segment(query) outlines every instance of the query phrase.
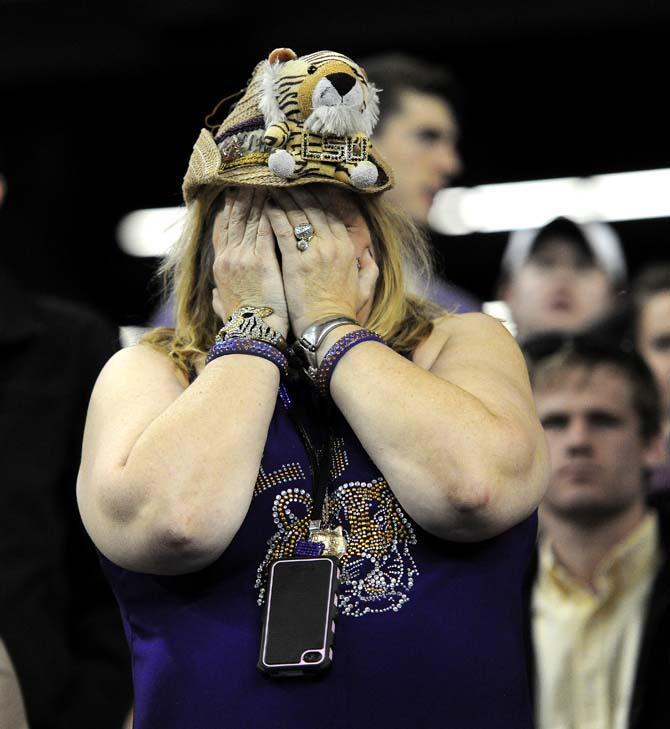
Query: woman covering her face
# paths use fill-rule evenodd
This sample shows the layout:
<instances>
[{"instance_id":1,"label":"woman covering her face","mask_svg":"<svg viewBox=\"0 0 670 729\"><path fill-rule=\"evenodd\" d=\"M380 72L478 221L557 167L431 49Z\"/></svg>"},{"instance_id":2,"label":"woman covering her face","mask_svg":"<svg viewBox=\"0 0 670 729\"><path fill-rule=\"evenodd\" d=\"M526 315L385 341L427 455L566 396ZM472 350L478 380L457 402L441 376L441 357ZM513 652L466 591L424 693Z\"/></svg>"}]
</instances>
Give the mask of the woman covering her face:
<instances>
[{"instance_id":1,"label":"woman covering her face","mask_svg":"<svg viewBox=\"0 0 670 729\"><path fill-rule=\"evenodd\" d=\"M521 633L521 586L536 534L535 512L546 480L546 451L521 354L502 324L482 314L449 314L404 291L405 272L425 265L425 247L413 225L383 200L393 175L369 141L377 116L377 92L355 61L329 50L300 57L288 49L278 49L257 66L244 94L215 133L201 131L184 182L187 216L184 235L166 265L176 303L176 328L156 330L109 361L92 394L78 486L79 507L120 605L134 662L135 729L218 729L222 727L435 727L523 729L532 727Z\"/></svg>"}]
</instances>

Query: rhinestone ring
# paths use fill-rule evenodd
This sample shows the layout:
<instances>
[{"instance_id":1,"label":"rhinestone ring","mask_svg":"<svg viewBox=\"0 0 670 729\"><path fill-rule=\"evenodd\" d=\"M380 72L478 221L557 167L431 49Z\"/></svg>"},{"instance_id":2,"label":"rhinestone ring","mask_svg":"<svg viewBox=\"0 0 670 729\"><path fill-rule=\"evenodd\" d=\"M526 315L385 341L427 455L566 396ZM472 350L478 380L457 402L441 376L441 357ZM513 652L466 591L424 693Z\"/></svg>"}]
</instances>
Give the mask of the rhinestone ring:
<instances>
[{"instance_id":1,"label":"rhinestone ring","mask_svg":"<svg viewBox=\"0 0 670 729\"><path fill-rule=\"evenodd\" d=\"M294 227L294 234L298 242L297 241L296 247L302 252L306 251L309 246L309 244L314 236L314 227L308 223L306 224L299 224Z\"/></svg>"}]
</instances>

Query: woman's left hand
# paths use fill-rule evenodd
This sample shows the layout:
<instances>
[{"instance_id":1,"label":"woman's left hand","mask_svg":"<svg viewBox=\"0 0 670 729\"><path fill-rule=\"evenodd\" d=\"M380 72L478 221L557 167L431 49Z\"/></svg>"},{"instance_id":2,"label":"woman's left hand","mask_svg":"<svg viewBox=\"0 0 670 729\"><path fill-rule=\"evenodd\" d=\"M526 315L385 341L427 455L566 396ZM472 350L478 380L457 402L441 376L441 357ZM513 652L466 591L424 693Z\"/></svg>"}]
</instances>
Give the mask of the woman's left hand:
<instances>
[{"instance_id":1,"label":"woman's left hand","mask_svg":"<svg viewBox=\"0 0 670 729\"><path fill-rule=\"evenodd\" d=\"M362 251L358 252L354 241L336 208L337 196L347 194L338 190L316 191L296 187L285 190L273 189L266 210L281 252L281 267L289 315L293 332L298 337L312 323L320 319L346 316L363 323L359 317L371 303L379 271L371 252L371 243L367 226L362 232L369 242ZM294 226L307 223L313 226L314 235L305 251L298 250ZM356 209L360 225L365 225L361 212ZM365 243L365 238L360 243L361 235L355 235L359 246Z\"/></svg>"}]
</instances>

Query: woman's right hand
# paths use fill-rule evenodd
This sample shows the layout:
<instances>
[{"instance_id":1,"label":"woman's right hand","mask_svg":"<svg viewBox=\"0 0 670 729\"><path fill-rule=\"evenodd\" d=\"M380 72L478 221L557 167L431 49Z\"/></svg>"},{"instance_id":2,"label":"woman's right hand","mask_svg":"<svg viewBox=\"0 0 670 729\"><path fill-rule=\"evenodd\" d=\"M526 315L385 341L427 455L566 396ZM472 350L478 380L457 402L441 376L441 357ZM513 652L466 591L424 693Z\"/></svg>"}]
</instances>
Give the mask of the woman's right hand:
<instances>
[{"instance_id":1,"label":"woman's right hand","mask_svg":"<svg viewBox=\"0 0 670 729\"><path fill-rule=\"evenodd\" d=\"M223 322L236 309L243 306L271 307L275 313L265 318L266 323L285 336L288 332L289 324L286 300L280 266L275 251L275 239L273 231L264 209L267 191L260 187L240 187L226 189L224 207L216 216L213 233L214 256L213 273L216 286L213 292L212 302L214 310Z\"/></svg>"}]
</instances>

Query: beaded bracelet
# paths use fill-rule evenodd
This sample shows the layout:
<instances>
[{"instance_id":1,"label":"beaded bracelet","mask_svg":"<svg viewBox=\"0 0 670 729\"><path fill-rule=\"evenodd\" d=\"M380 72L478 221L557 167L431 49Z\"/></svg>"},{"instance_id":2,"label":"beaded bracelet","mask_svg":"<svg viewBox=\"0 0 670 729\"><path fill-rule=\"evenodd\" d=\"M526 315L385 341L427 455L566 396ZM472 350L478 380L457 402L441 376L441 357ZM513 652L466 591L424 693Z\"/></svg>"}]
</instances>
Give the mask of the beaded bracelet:
<instances>
[{"instance_id":1,"label":"beaded bracelet","mask_svg":"<svg viewBox=\"0 0 670 729\"><path fill-rule=\"evenodd\" d=\"M206 359L206 364L219 357L229 354L244 354L251 355L263 358L277 365L284 376L288 376L288 362L285 356L276 348L264 342L255 339L235 337L216 342L210 349Z\"/></svg>"},{"instance_id":2,"label":"beaded bracelet","mask_svg":"<svg viewBox=\"0 0 670 729\"><path fill-rule=\"evenodd\" d=\"M295 550L295 556L301 558L307 558L318 557L322 555L324 550L324 544L320 542L306 540L301 538L297 543Z\"/></svg>"},{"instance_id":3,"label":"beaded bracelet","mask_svg":"<svg viewBox=\"0 0 670 729\"><path fill-rule=\"evenodd\" d=\"M327 397L329 393L330 382L335 368L343 355L353 347L365 341L377 341L385 345L384 339L374 331L365 329L357 329L346 334L339 339L329 348L318 369L315 379L315 383L322 397Z\"/></svg>"}]
</instances>

